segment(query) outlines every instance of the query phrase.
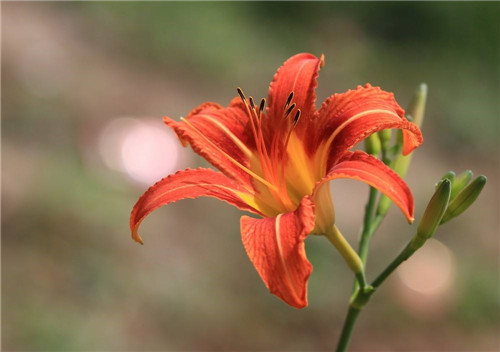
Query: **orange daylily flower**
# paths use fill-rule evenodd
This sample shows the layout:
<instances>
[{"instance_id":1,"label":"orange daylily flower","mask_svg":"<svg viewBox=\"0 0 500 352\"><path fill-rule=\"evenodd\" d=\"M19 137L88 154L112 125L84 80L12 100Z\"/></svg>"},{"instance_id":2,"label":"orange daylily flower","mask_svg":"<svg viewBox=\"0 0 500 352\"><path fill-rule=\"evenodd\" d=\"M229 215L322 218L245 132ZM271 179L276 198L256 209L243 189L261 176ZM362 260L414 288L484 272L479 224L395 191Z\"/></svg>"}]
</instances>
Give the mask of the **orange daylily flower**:
<instances>
[{"instance_id":1,"label":"orange daylily flower","mask_svg":"<svg viewBox=\"0 0 500 352\"><path fill-rule=\"evenodd\" d=\"M238 88L239 97L234 98L226 108L214 103L204 103L192 111L180 123L165 116L164 122L173 129L184 145L190 144L193 150L203 157L221 172L202 168L180 171L161 180L147 190L133 208L130 220L133 240L143 243L137 229L142 220L156 208L181 199L208 196L217 198L263 218L241 217L242 241L249 257L268 289L291 306L301 308L307 306L307 281L313 269L306 256L304 240L310 233L326 235L339 250L355 273L360 270L355 253L336 228L333 204L327 181L339 178L355 179L373 186L387 196L398 206L409 221L413 220L413 197L406 183L394 172L379 160L361 151L348 151L358 142L380 130L397 128L403 131L403 153L408 154L423 142L420 129L405 118L404 111L396 102L393 95L369 84L341 94L331 95L317 111L315 105L316 78L325 58L303 53L289 58L277 72L270 86L267 106L264 98L258 105Z\"/></svg>"}]
</instances>

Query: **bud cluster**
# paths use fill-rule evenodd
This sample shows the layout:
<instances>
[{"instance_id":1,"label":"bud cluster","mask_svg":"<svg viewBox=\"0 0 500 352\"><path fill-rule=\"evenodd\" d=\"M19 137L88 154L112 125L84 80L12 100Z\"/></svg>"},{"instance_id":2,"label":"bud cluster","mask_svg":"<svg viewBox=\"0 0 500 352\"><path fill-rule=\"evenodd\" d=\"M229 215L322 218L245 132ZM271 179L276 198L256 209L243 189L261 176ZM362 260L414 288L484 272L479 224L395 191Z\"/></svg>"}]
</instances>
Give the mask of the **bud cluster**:
<instances>
[{"instance_id":1,"label":"bud cluster","mask_svg":"<svg viewBox=\"0 0 500 352\"><path fill-rule=\"evenodd\" d=\"M429 202L417 229L417 233L414 237L410 247L414 251L421 247L427 239L432 237L439 226L458 216L471 206L480 194L486 183L486 177L482 175L479 176L471 182L473 174L469 169L457 176L453 171L448 171L436 185L436 189L433 196Z\"/></svg>"}]
</instances>

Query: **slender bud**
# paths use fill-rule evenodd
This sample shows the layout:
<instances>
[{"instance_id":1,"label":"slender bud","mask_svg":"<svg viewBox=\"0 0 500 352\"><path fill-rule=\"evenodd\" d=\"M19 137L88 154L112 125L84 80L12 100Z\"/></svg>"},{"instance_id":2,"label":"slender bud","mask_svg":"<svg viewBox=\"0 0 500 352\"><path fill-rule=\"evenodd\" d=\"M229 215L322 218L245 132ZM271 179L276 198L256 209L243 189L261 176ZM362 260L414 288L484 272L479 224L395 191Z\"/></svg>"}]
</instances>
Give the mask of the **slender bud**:
<instances>
[{"instance_id":1,"label":"slender bud","mask_svg":"<svg viewBox=\"0 0 500 352\"><path fill-rule=\"evenodd\" d=\"M417 126L421 127L423 121L426 103L427 97L427 90L428 92L427 84L421 83L414 93L414 94L406 111L406 114L412 116L412 122L416 124Z\"/></svg>"},{"instance_id":2,"label":"slender bud","mask_svg":"<svg viewBox=\"0 0 500 352\"><path fill-rule=\"evenodd\" d=\"M447 179L442 180L428 204L418 227L416 235L412 241L413 248L416 249L422 246L426 240L432 237L440 223L445 213L450 199L451 189L451 182Z\"/></svg>"},{"instance_id":3,"label":"slender bud","mask_svg":"<svg viewBox=\"0 0 500 352\"><path fill-rule=\"evenodd\" d=\"M365 151L369 154L376 156L380 153L381 148L381 144L380 139L377 133L370 135L369 137L364 140L365 146Z\"/></svg>"},{"instance_id":4,"label":"slender bud","mask_svg":"<svg viewBox=\"0 0 500 352\"><path fill-rule=\"evenodd\" d=\"M442 180L447 179L452 183L452 187L453 185L454 180L456 176L456 175L454 171L448 171L447 173L443 175Z\"/></svg>"},{"instance_id":5,"label":"slender bud","mask_svg":"<svg viewBox=\"0 0 500 352\"><path fill-rule=\"evenodd\" d=\"M377 215L386 215L390 207L392 201L387 197L384 195L382 195L379 202L376 212Z\"/></svg>"},{"instance_id":6,"label":"slender bud","mask_svg":"<svg viewBox=\"0 0 500 352\"><path fill-rule=\"evenodd\" d=\"M413 121L417 126L421 127L423 121L427 96L427 85L422 82L416 90L408 107L406 113L411 116ZM401 178L405 178L413 153L410 154L404 157L402 154L398 154L395 159L391 162L390 166ZM391 203L391 200L385 196L382 196L379 203L376 213L379 215L384 215L387 213ZM384 130L379 132L378 132L380 140L381 140L382 148L385 152L390 140L391 134L391 130Z\"/></svg>"},{"instance_id":7,"label":"slender bud","mask_svg":"<svg viewBox=\"0 0 500 352\"><path fill-rule=\"evenodd\" d=\"M443 176L435 185L435 189L436 189L440 186L443 181L447 179L448 180L451 182L452 188L453 190L453 184L456 174L455 176L455 172L451 171L448 171L447 173L443 175ZM451 201L451 197L450 195L450 199Z\"/></svg>"},{"instance_id":8,"label":"slender bud","mask_svg":"<svg viewBox=\"0 0 500 352\"><path fill-rule=\"evenodd\" d=\"M441 224L445 223L461 214L473 204L481 192L485 185L487 181L487 177L480 175L459 193L456 198L452 200L448 208L441 221Z\"/></svg>"},{"instance_id":9,"label":"slender bud","mask_svg":"<svg viewBox=\"0 0 500 352\"><path fill-rule=\"evenodd\" d=\"M388 151L390 148L390 143L392 134L392 130L390 129L384 129L386 130L382 130L377 133L379 137L381 145L381 147L384 151Z\"/></svg>"},{"instance_id":10,"label":"slender bud","mask_svg":"<svg viewBox=\"0 0 500 352\"><path fill-rule=\"evenodd\" d=\"M432 236L440 223L443 216L447 208L449 202L451 191L451 182L445 178L441 183L435 192L433 196L429 202L422 218L419 224L417 231L418 236L428 238L432 237Z\"/></svg>"},{"instance_id":11,"label":"slender bud","mask_svg":"<svg viewBox=\"0 0 500 352\"><path fill-rule=\"evenodd\" d=\"M396 150L399 154L401 152L403 145L403 133L401 130L397 130L396 133Z\"/></svg>"},{"instance_id":12,"label":"slender bud","mask_svg":"<svg viewBox=\"0 0 500 352\"><path fill-rule=\"evenodd\" d=\"M455 178L454 182L452 184L451 198L452 200L468 185L471 180L473 176L473 174L471 170L466 170Z\"/></svg>"},{"instance_id":13,"label":"slender bud","mask_svg":"<svg viewBox=\"0 0 500 352\"><path fill-rule=\"evenodd\" d=\"M407 109L407 114L412 116L413 122L419 127L421 127L423 121L426 101L427 97L427 86L425 83L421 83L415 92L409 105ZM401 155L401 154L396 157L391 166L403 179L407 172L413 153L406 156ZM402 138L400 143L402 144Z\"/></svg>"}]
</instances>

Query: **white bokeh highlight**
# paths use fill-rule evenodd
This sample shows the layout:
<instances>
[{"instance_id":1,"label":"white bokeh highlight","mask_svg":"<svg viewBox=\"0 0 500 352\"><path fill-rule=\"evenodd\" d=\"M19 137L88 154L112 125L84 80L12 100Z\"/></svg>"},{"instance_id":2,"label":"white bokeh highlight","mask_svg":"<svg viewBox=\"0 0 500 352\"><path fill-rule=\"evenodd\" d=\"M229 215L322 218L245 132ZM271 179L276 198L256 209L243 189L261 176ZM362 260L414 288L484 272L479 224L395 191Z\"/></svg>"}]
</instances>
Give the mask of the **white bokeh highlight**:
<instances>
[{"instance_id":1,"label":"white bokeh highlight","mask_svg":"<svg viewBox=\"0 0 500 352\"><path fill-rule=\"evenodd\" d=\"M408 313L419 319L424 320L443 319L456 302L455 292L454 288L456 279L456 261L452 252L446 245L435 239L429 239L415 254L406 261L397 269L394 282L395 286L394 293L400 303Z\"/></svg>"},{"instance_id":2,"label":"white bokeh highlight","mask_svg":"<svg viewBox=\"0 0 500 352\"><path fill-rule=\"evenodd\" d=\"M421 248L403 265L398 268L397 274L402 284L412 290L424 295L439 295L445 293L450 287L452 283L454 274L454 263L451 251L443 244L437 240L433 239L429 239L422 248Z\"/></svg>"},{"instance_id":3,"label":"white bokeh highlight","mask_svg":"<svg viewBox=\"0 0 500 352\"><path fill-rule=\"evenodd\" d=\"M176 171L182 167L183 154L182 147L174 133L162 123L161 119L138 119L125 117L113 120L103 128L99 141L99 150L102 160L109 168L126 173L130 179L141 184L150 185Z\"/></svg>"}]
</instances>

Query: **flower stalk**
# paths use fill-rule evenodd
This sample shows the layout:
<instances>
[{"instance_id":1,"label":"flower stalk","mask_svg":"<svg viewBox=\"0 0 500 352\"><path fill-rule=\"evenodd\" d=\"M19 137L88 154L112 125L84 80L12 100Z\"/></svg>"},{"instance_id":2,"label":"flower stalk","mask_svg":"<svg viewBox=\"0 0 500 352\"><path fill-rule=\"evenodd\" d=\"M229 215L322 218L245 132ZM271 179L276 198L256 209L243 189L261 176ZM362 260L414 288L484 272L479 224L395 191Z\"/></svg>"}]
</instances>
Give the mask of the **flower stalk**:
<instances>
[{"instance_id":1,"label":"flower stalk","mask_svg":"<svg viewBox=\"0 0 500 352\"><path fill-rule=\"evenodd\" d=\"M344 237L339 230L336 225L333 225L325 234L328 240L332 243L342 256L349 267L358 277L361 273L363 277L361 280L364 280L364 274L363 263L358 254L350 245Z\"/></svg>"},{"instance_id":2,"label":"flower stalk","mask_svg":"<svg viewBox=\"0 0 500 352\"><path fill-rule=\"evenodd\" d=\"M381 195L379 202L376 204L378 192L375 188L370 187L368 200L366 205L359 245L358 253L363 265L366 266L371 238L381 224L387 213L392 202L387 196ZM375 139L369 140L365 140L365 150L369 153L376 155L381 151L381 158L384 163L390 165L403 179L406 174L411 160L412 154L404 156L400 153L403 142L402 133L398 136L395 147L391 147L390 143L392 134L392 130L382 130L377 133L378 145ZM346 351L358 316L361 310L368 302L375 289L386 278L382 277L378 277L371 285L364 285L360 284L360 280L356 279L347 314L336 351L341 352ZM427 97L427 85L423 82L416 90L407 110L407 114L411 116L412 121L418 126L421 127L423 121L426 101ZM389 275L405 260L412 255L407 250L401 253L380 275ZM396 155L392 161L389 156L391 152ZM451 183L448 181L448 188L451 188ZM443 214L441 214L440 221Z\"/></svg>"}]
</instances>

